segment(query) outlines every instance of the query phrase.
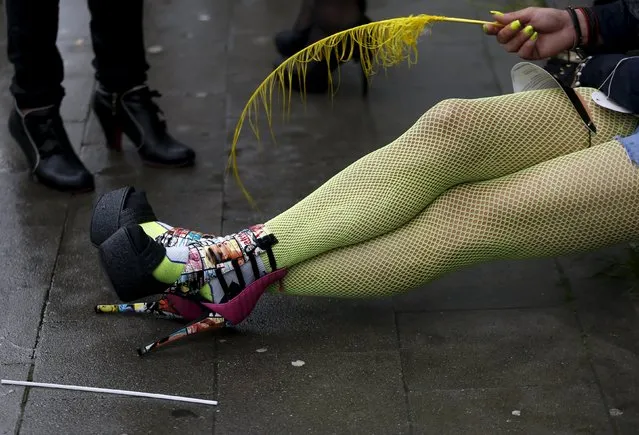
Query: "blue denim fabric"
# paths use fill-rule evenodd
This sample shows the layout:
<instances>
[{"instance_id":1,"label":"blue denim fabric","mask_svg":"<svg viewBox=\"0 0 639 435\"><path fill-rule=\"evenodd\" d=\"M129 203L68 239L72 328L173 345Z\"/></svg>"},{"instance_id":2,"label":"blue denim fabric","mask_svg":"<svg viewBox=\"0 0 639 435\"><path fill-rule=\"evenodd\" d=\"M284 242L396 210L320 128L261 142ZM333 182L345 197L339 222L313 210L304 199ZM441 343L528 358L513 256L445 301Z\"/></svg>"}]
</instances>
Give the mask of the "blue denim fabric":
<instances>
[{"instance_id":1,"label":"blue denim fabric","mask_svg":"<svg viewBox=\"0 0 639 435\"><path fill-rule=\"evenodd\" d=\"M637 165L639 165L639 126L632 135L628 136L623 138L619 136L615 138L623 145L631 160Z\"/></svg>"}]
</instances>

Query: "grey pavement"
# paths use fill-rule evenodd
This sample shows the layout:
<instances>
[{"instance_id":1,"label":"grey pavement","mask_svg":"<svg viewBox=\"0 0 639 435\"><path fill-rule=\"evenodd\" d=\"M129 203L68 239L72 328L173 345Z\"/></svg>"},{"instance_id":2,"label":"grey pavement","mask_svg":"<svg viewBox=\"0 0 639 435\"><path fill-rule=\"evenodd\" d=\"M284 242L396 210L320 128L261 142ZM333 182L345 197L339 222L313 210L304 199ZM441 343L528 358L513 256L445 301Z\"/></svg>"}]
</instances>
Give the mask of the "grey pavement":
<instances>
[{"instance_id":1,"label":"grey pavement","mask_svg":"<svg viewBox=\"0 0 639 435\"><path fill-rule=\"evenodd\" d=\"M66 391L0 387L0 434L208 434L309 433L416 434L479 433L636 434L639 426L639 319L631 291L635 284L626 271L627 247L621 246L586 255L481 265L451 274L428 286L389 300L345 300L265 295L251 317L234 331L200 336L140 359L134 348L175 329L176 323L150 318L94 315L94 304L114 302L88 239L89 212L96 194L74 197L52 192L30 181L24 161L5 129L0 130L0 227L5 231L1 241L0 378L185 395L220 400L217 407ZM66 61L64 118L81 157L97 175L98 193L130 183L147 190L158 215L167 222L217 233L229 233L283 211L356 159L397 137L434 103L449 97L473 98L510 92L509 70L519 60L505 53L474 26L439 24L420 42L419 61L413 68L398 67L376 77L368 101L359 98L357 69L348 65L342 72L342 87L333 104L325 97L310 97L305 108L295 100L291 120L274 125L276 144L265 138L261 148L247 129L241 140L239 157L243 178L262 209L253 211L224 170L233 129L247 97L270 71L274 55L271 36L291 23L296 12L290 0L146 1L146 44L164 48L150 57L150 83L164 94L161 104L176 135L196 148L200 156L197 168L169 171L144 169L131 146L119 156L108 153L87 102L94 83L90 63L92 57L85 1L62 0L59 46ZM420 13L487 19L490 9L508 9L511 1L370 1L373 19ZM0 115L5 120L12 104L8 89L12 68L2 55ZM300 368L290 364L298 359L307 363Z\"/></svg>"}]
</instances>

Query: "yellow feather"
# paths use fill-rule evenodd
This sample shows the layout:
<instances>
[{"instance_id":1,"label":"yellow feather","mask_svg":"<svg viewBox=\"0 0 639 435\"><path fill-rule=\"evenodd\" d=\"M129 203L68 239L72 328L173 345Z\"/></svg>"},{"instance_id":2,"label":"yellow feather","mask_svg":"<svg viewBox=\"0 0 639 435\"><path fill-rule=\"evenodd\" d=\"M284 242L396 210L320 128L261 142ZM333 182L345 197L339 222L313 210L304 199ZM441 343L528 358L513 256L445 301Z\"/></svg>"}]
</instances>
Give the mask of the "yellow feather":
<instances>
[{"instance_id":1,"label":"yellow feather","mask_svg":"<svg viewBox=\"0 0 639 435\"><path fill-rule=\"evenodd\" d=\"M388 68L408 60L410 64L416 62L418 39L428 25L435 22L452 22L472 24L496 24L491 22L421 14L378 21L339 32L317 41L289 58L272 71L253 93L242 111L234 132L227 169L231 168L236 181L251 205L256 206L255 202L241 181L237 161L237 146L243 126L247 119L258 141L260 137L257 122L257 115L261 105L264 109L268 125L272 128L272 117L271 104L276 83L279 83L279 91L283 94L284 111L289 107L292 93L291 85L295 71L299 77L302 92L304 96L304 80L308 63L330 59L331 53L335 54L341 63L353 59L355 50L359 50L362 68L367 78L372 75L376 64L384 68ZM332 73L327 69L330 89L332 89ZM415 59L411 60L410 54L414 54Z\"/></svg>"}]
</instances>

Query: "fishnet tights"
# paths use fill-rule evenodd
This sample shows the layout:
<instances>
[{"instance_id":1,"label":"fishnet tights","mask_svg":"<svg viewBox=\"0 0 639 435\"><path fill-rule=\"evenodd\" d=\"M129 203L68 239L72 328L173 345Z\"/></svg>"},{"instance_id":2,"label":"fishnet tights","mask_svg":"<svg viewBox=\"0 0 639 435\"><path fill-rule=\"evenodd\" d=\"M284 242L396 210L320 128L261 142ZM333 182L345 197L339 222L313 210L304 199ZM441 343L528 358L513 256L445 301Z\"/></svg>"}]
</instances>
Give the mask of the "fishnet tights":
<instances>
[{"instance_id":1,"label":"fishnet tights","mask_svg":"<svg viewBox=\"0 0 639 435\"><path fill-rule=\"evenodd\" d=\"M517 259L558 255L591 250L626 241L639 235L639 169L630 162L624 149L616 140L605 143L545 162L511 175L490 181L461 185L447 191L410 222L398 229L363 243L331 251L291 267L284 281L284 289L288 294L342 297L381 297L409 291L462 267L497 259Z\"/></svg>"},{"instance_id":2,"label":"fishnet tights","mask_svg":"<svg viewBox=\"0 0 639 435\"><path fill-rule=\"evenodd\" d=\"M531 169L537 176L524 178L528 182L519 188L530 191L528 195L515 197L517 183L505 184L501 178L554 159L609 141L617 134L629 134L637 125L636 118L599 108L590 98L591 89L579 89L599 130L589 141L588 132L567 98L558 90L544 90L471 100L445 100L426 112L411 128L392 143L358 160L293 207L265 224L280 240L273 250L281 268L294 266L286 282L291 291L306 293L303 283L316 290L321 287L324 293L342 292L353 293L356 289L344 290L343 273L359 279L361 291L371 291L362 282L377 262L386 274L395 268L393 245L420 259L401 258L421 269L414 272L422 280L424 274L434 274L453 265L480 260L483 256L465 255L459 260L449 247L440 245L442 236L463 245L467 242L501 245L503 237L483 239L489 236L469 227L477 222L486 224L487 214L499 207L520 211L510 213L511 219L526 220L537 215L540 205L547 198L534 194L544 188L547 195L563 195L562 202L580 201L571 197L570 184L581 172L573 168L558 180L554 172L545 176L544 167ZM593 191L594 196L621 188L614 179L623 168L610 165L625 163L618 152L616 160L608 160L589 167L585 177L603 177L607 181ZM555 234L554 226L564 231L565 224L556 220L570 221L572 215L581 211L571 209L543 210L548 216L542 229L548 233L534 235L541 240L548 234L553 241L562 240L564 234ZM527 252L535 252L525 241L514 236L510 242ZM329 251L362 243L380 237L368 243L315 258L303 265L298 264ZM449 192L427 209L430 204L450 189L463 183L476 183L491 180L485 184L462 186ZM399 234L410 233L410 237L402 242L393 231L399 228ZM356 271L359 261L363 275ZM480 247L482 254L493 252ZM511 227L509 231L518 230L512 221ZM616 210L604 210L612 216ZM621 147L614 142L607 147ZM589 157L589 152L577 156Z\"/></svg>"},{"instance_id":3,"label":"fishnet tights","mask_svg":"<svg viewBox=\"0 0 639 435\"><path fill-rule=\"evenodd\" d=\"M288 294L345 297L380 297L408 291L461 267L497 259L519 259L591 250L639 237L639 170L630 161L624 148L612 137L631 133L637 125L637 118L601 109L590 101L591 89L579 89L599 130L591 138L565 96L556 90L537 91L476 100L446 100L427 112L413 127L391 144L368 155L349 166L295 206L268 222L267 226L281 241L274 249L279 265L290 268L283 287Z\"/></svg>"}]
</instances>

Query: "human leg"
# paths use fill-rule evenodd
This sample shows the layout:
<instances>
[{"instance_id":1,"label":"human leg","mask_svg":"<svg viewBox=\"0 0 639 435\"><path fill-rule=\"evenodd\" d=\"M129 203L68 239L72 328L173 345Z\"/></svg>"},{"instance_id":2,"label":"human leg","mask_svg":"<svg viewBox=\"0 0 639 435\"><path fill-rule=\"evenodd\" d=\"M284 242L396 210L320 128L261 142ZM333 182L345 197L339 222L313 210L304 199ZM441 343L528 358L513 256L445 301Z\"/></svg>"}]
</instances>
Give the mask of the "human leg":
<instances>
[{"instance_id":1,"label":"human leg","mask_svg":"<svg viewBox=\"0 0 639 435\"><path fill-rule=\"evenodd\" d=\"M158 92L150 89L146 84L148 68L144 44L143 21L143 0L113 0L109 1L89 0L88 4L91 14L91 32L95 55L93 63L99 85L93 97L93 108L105 134L108 147L117 150L121 150L121 137L124 132L135 145L143 161L151 166L174 167L191 166L195 159L194 151L170 135L160 107L152 100L160 96Z\"/></svg>"},{"instance_id":2,"label":"human leg","mask_svg":"<svg viewBox=\"0 0 639 435\"><path fill-rule=\"evenodd\" d=\"M328 36L347 29L370 23L370 18L366 15L367 9L367 0L303 0L297 17L291 30L286 30L278 33L275 37L275 44L279 54L285 58L291 57L308 46ZM330 88L329 76L340 65L335 50L328 65L324 62L314 61L307 66L304 77L296 77L290 83L291 89L307 93L326 93ZM365 96L368 91L368 79L362 73L362 91ZM360 61L360 54L357 49L353 54L353 60Z\"/></svg>"},{"instance_id":3,"label":"human leg","mask_svg":"<svg viewBox=\"0 0 639 435\"><path fill-rule=\"evenodd\" d=\"M390 296L412 290L460 268L499 259L522 259L563 255L594 250L611 245L636 240L639 235L639 168L629 160L627 153L617 141L613 140L535 166L501 178L454 187L442 195L407 225L369 241L331 251L290 267L281 287L287 294L295 295L361 298Z\"/></svg>"},{"instance_id":4,"label":"human leg","mask_svg":"<svg viewBox=\"0 0 639 435\"><path fill-rule=\"evenodd\" d=\"M432 108L414 125L394 142L358 160L290 209L265 223L265 231L275 236L278 242L271 247L279 267L286 268L331 250L360 243L395 230L410 221L442 193L459 184L495 179L560 156L609 140L617 133L623 134L635 128L637 119L600 108L593 103L588 104L599 132L589 140L588 132L566 97L556 89L473 100L448 100ZM154 265L159 269L165 268L166 274L162 273L164 283L175 281L185 268L182 262L165 261ZM587 97L590 91L582 89L581 94ZM187 246L178 257L185 258ZM152 232L151 237L157 239L160 235ZM118 207L110 207L111 211L119 212ZM96 211L93 216L99 216L104 212ZM140 290L145 286L133 285Z\"/></svg>"},{"instance_id":5,"label":"human leg","mask_svg":"<svg viewBox=\"0 0 639 435\"><path fill-rule=\"evenodd\" d=\"M59 7L58 1L6 0L6 9L8 36L8 58L15 68L10 90L15 99L15 105L9 117L9 130L28 160L32 173L42 184L58 190L76 192L93 190L94 185L93 178L76 155L70 142L60 115L60 105L64 95L62 84L64 73L62 59L56 45Z\"/></svg>"}]
</instances>

